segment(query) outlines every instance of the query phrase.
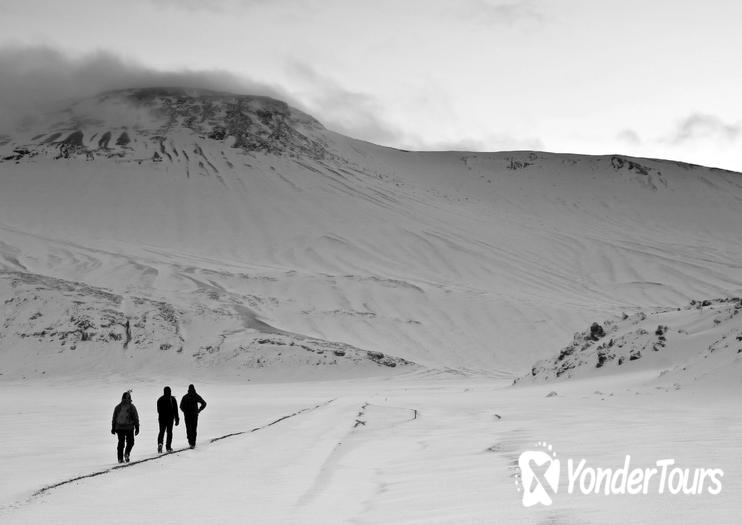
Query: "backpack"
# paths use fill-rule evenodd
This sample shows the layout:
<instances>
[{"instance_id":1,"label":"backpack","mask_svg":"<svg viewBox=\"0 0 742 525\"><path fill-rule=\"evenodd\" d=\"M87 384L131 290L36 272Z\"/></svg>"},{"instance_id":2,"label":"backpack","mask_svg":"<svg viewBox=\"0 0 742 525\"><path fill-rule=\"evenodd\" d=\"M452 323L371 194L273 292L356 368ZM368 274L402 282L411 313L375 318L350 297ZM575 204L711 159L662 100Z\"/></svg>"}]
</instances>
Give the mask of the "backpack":
<instances>
[{"instance_id":1,"label":"backpack","mask_svg":"<svg viewBox=\"0 0 742 525\"><path fill-rule=\"evenodd\" d=\"M121 405L121 406L117 415L116 423L123 426L132 424L132 419L130 413L131 405Z\"/></svg>"}]
</instances>

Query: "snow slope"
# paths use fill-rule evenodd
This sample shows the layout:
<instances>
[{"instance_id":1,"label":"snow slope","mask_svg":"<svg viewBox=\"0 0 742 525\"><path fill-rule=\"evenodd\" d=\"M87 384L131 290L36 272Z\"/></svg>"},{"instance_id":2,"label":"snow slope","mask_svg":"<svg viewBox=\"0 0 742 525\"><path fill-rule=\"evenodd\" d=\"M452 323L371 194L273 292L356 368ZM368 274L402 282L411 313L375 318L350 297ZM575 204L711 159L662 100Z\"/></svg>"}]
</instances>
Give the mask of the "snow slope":
<instances>
[{"instance_id":1,"label":"snow slope","mask_svg":"<svg viewBox=\"0 0 742 525\"><path fill-rule=\"evenodd\" d=\"M118 91L74 103L0 142L0 464L0 522L5 523L549 523L554 524L737 523L741 510L739 300L742 290L742 175L660 160L539 153L404 152L358 141L328 131L316 120L272 99L172 88ZM621 466L627 453L638 466L673 457L681 467L724 468L723 489L719 495L649 494L641 497L566 494L564 479L553 506L522 507L518 455L546 440L562 458L585 458L591 465ZM156 458L156 400L166 383L179 398L192 381L209 404L200 421L198 448ZM108 432L111 411L124 390L131 389L143 423L132 457L145 462L114 469L115 440ZM185 443L183 426L176 427L175 448Z\"/></svg>"},{"instance_id":2,"label":"snow slope","mask_svg":"<svg viewBox=\"0 0 742 525\"><path fill-rule=\"evenodd\" d=\"M687 304L693 298L734 296L742 287L740 260L742 179L739 174L664 161L523 152L497 153L412 153L384 148L331 133L314 119L271 99L170 88L113 92L75 103L3 142L0 159L0 259L3 271L48 277L106 291L122 298L116 316L127 318L138 315L136 302L161 303L175 313L176 324L143 340L151 353L173 353L182 366L203 369L197 357L212 352L225 369L257 337L279 332L402 358L425 367L452 368L490 374L519 374L564 344L575 330L621 312ZM75 303L42 297L24 299L57 307L32 324L35 306L6 306L6 327L0 341L0 369L10 375L54 373L56 369L18 361L14 351L38 333L62 323ZM44 356L61 350L58 338L35 338ZM109 355L122 355L122 342L95 341ZM21 301L18 288L4 292ZM103 360L115 368L121 360Z\"/></svg>"}]
</instances>

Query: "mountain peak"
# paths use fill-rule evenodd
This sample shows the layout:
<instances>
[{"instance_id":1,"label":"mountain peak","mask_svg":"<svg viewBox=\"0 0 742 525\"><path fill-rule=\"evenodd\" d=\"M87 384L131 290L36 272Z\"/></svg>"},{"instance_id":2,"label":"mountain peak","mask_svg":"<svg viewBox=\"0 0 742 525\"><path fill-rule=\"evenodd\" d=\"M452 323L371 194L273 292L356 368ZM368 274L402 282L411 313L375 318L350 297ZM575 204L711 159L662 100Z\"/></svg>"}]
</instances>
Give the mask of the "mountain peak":
<instances>
[{"instance_id":1,"label":"mountain peak","mask_svg":"<svg viewBox=\"0 0 742 525\"><path fill-rule=\"evenodd\" d=\"M60 111L50 114L13 137L6 137L4 150L12 153L3 155L2 160L19 160L41 154L58 158L83 157L90 159L98 156L138 159L155 143L205 140L222 142L228 147L250 152L259 152L282 155L298 155L320 158L325 155L324 127L317 120L279 100L264 96L246 95L182 87L150 87L116 90L78 101Z\"/></svg>"},{"instance_id":2,"label":"mountain peak","mask_svg":"<svg viewBox=\"0 0 742 525\"><path fill-rule=\"evenodd\" d=\"M316 129L325 128L314 118L289 106L286 102L266 96L241 94L199 88L173 87L159 87L133 88L116 90L103 93L96 98L101 101L126 99L135 104L162 109L168 117L175 115L187 118L196 118L213 121L236 112L255 114L264 122L274 115L284 119L294 124Z\"/></svg>"}]
</instances>

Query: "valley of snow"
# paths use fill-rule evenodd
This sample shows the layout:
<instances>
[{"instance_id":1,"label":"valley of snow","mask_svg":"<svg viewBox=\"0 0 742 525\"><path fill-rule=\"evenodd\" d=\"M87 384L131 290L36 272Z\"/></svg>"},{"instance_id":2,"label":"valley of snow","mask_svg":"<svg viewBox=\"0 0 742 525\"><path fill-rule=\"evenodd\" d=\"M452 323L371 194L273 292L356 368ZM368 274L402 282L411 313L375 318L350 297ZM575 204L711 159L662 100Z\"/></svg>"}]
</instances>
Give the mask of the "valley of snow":
<instances>
[{"instance_id":1,"label":"valley of snow","mask_svg":"<svg viewBox=\"0 0 742 525\"><path fill-rule=\"evenodd\" d=\"M659 160L539 153L408 152L379 147L330 132L312 118L271 99L172 89L117 91L79 102L0 141L0 439L0 519L4 523L637 523L737 523L741 511L740 398L742 387L742 174ZM582 496L559 493L552 507L523 508L515 486L518 454L545 440L563 457L583 458L599 466L620 466L627 453L641 466L672 456L681 466L725 469L721 495ZM167 383L179 398L192 381L207 399L198 448L70 483L34 496L42 487L111 468L115 453L108 419L122 392L132 387L143 421L133 459L152 455L155 445L154 401ZM210 443L209 438L261 428ZM265 428L269 422L308 409Z\"/></svg>"},{"instance_id":2,"label":"valley of snow","mask_svg":"<svg viewBox=\"0 0 742 525\"><path fill-rule=\"evenodd\" d=\"M125 380L17 383L3 386L0 460L10 475L0 480L0 521L5 524L52 523L229 523L374 524L543 523L562 524L689 523L738 524L742 468L740 445L739 390L712 388L685 390L646 384L648 377L583 380L556 385L509 388L503 382L442 374L412 374L389 379L247 385L199 382L196 387L209 404L201 416L197 448L53 488L34 497L42 487L111 468L115 463L115 438L107 433L110 413L123 385L133 384ZM516 486L518 454L548 439L566 466L566 458L586 459L589 465L619 468L630 453L633 466L645 468L670 457L681 468L723 468L723 491L718 495L657 494L639 495L569 494L564 480L552 506L523 508ZM133 399L144 419L131 459L155 456L156 418L154 404L164 381L135 383ZM186 446L183 423L175 429L175 449ZM179 397L187 383L167 379ZM256 428L260 429L209 443L209 439ZM269 426L264 425L305 408L309 410ZM553 388L559 395L545 397Z\"/></svg>"}]
</instances>

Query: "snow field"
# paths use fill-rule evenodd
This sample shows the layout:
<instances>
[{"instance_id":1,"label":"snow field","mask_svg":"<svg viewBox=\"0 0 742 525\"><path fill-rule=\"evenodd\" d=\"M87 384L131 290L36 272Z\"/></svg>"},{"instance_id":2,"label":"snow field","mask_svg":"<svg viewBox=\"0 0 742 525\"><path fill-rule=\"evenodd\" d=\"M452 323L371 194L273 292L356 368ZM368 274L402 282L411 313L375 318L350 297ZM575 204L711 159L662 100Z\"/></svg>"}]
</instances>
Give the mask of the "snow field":
<instances>
[{"instance_id":1,"label":"snow field","mask_svg":"<svg viewBox=\"0 0 742 525\"><path fill-rule=\"evenodd\" d=\"M111 466L116 440L107 438L110 411L120 396L120 388L91 382L75 389L57 384L10 384L13 407L6 400L3 413L14 410L12 426L3 425L3 462L12 474L3 480L3 523L181 523L185 522L256 523L593 523L735 523L740 511L738 495L742 489L742 461L738 453L742 424L735 404L740 389L721 397L711 386L678 391L654 385L647 374L582 380L556 385L517 387L479 378L410 374L389 379L249 385L206 383L196 385L209 404L200 422L198 448L58 487L34 498L30 495L44 485ZM665 458L673 458L680 468L724 468L723 491L718 495L587 495L566 493L566 472L552 507L523 508L516 488L518 455L542 440L551 444L566 469L567 458L584 459L590 467L621 468L628 453L633 466L648 467ZM148 418L145 399L156 401L160 384L148 382L134 385L134 397L144 421L133 452L133 460L154 453L156 429L151 409ZM318 404L322 405L262 429L210 443L208 438L258 427L281 417ZM76 424L61 424L57 414L67 420L72 412L78 414ZM183 426L177 427L175 444L184 444ZM94 399L90 411L79 410L80 401ZM557 396L545 396L553 388Z\"/></svg>"}]
</instances>

